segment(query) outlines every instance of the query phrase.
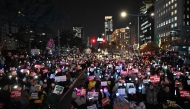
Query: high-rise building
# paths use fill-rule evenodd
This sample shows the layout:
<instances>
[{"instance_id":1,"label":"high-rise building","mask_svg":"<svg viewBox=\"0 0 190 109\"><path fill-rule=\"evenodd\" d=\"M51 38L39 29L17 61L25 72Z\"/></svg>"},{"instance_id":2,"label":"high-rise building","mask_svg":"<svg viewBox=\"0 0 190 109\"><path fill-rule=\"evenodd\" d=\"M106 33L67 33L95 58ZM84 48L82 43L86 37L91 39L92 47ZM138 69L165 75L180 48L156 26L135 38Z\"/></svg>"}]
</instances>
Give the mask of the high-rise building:
<instances>
[{"instance_id":1,"label":"high-rise building","mask_svg":"<svg viewBox=\"0 0 190 109\"><path fill-rule=\"evenodd\" d=\"M144 9L143 16L140 16L140 37L139 41L140 45L146 44L150 42L153 42L154 40L154 7L153 5L151 6L145 10Z\"/></svg>"},{"instance_id":2,"label":"high-rise building","mask_svg":"<svg viewBox=\"0 0 190 109\"><path fill-rule=\"evenodd\" d=\"M75 33L75 37L82 38L84 38L84 31L83 27L79 26L73 26L73 32Z\"/></svg>"},{"instance_id":3,"label":"high-rise building","mask_svg":"<svg viewBox=\"0 0 190 109\"><path fill-rule=\"evenodd\" d=\"M108 42L112 41L111 40L111 35L113 31L113 23L112 16L105 16L105 37Z\"/></svg>"},{"instance_id":4,"label":"high-rise building","mask_svg":"<svg viewBox=\"0 0 190 109\"><path fill-rule=\"evenodd\" d=\"M111 42L114 42L115 44L116 45L112 45L112 49L113 49L119 52L122 51L126 51L127 49L127 44L129 40L129 33L130 35L129 31L129 27L125 28L116 29L112 34L111 37Z\"/></svg>"},{"instance_id":5,"label":"high-rise building","mask_svg":"<svg viewBox=\"0 0 190 109\"><path fill-rule=\"evenodd\" d=\"M184 53L182 54L186 54L188 50L190 55L190 45L187 40L188 36L189 38L190 36L189 34L182 34L182 27L184 32L188 30L188 28L184 29L186 27L190 26L190 0L156 0L155 3L155 35L158 35L161 40L161 46L165 48L170 48L171 43L174 49L175 47L175 50ZM184 44L183 39L186 40L185 45ZM173 44L172 43L173 41L178 42ZM174 34L175 37L174 38L172 34Z\"/></svg>"},{"instance_id":6,"label":"high-rise building","mask_svg":"<svg viewBox=\"0 0 190 109\"><path fill-rule=\"evenodd\" d=\"M13 34L19 33L18 32L18 27L12 24L4 23L2 26L1 34L2 32L1 37L1 45L3 50L16 50L19 46L18 40L13 38L8 37L11 36Z\"/></svg>"}]
</instances>

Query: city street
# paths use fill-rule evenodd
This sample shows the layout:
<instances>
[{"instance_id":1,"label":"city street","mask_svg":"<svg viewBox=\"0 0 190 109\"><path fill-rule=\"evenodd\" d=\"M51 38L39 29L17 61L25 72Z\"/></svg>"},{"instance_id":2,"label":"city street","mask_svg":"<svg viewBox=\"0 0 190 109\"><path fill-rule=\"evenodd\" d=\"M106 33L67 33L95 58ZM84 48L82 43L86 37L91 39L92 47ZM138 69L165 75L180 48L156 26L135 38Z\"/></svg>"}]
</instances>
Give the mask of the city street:
<instances>
[{"instance_id":1,"label":"city street","mask_svg":"<svg viewBox=\"0 0 190 109\"><path fill-rule=\"evenodd\" d=\"M60 103L59 104L59 109L70 109L71 107L72 93L75 87L77 87L81 85L85 82L85 73L84 75L85 71L85 69L79 76L75 82L74 82L72 87L66 92L67 93L63 95L61 99L62 99Z\"/></svg>"}]
</instances>

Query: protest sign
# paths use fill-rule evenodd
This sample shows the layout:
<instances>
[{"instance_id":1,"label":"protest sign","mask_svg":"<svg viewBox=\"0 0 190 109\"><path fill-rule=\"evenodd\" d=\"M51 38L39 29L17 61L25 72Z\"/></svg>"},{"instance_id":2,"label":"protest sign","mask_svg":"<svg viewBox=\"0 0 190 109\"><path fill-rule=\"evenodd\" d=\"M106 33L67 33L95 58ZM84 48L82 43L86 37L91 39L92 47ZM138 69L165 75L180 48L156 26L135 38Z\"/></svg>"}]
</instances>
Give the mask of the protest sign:
<instances>
[{"instance_id":1,"label":"protest sign","mask_svg":"<svg viewBox=\"0 0 190 109\"><path fill-rule=\"evenodd\" d=\"M102 107L106 106L111 100L109 98L106 98L102 99Z\"/></svg>"},{"instance_id":2,"label":"protest sign","mask_svg":"<svg viewBox=\"0 0 190 109\"><path fill-rule=\"evenodd\" d=\"M98 100L98 96L99 92L88 92L87 98L89 99Z\"/></svg>"},{"instance_id":3,"label":"protest sign","mask_svg":"<svg viewBox=\"0 0 190 109\"><path fill-rule=\"evenodd\" d=\"M37 91L36 93L31 93L31 98L34 99L39 99Z\"/></svg>"},{"instance_id":4,"label":"protest sign","mask_svg":"<svg viewBox=\"0 0 190 109\"><path fill-rule=\"evenodd\" d=\"M118 89L118 93L121 95L125 95L126 93L124 88L120 89Z\"/></svg>"},{"instance_id":5,"label":"protest sign","mask_svg":"<svg viewBox=\"0 0 190 109\"><path fill-rule=\"evenodd\" d=\"M116 66L115 68L116 70L120 70L121 69L120 66Z\"/></svg>"},{"instance_id":6,"label":"protest sign","mask_svg":"<svg viewBox=\"0 0 190 109\"><path fill-rule=\"evenodd\" d=\"M148 79L143 79L143 83L149 83L151 81Z\"/></svg>"},{"instance_id":7,"label":"protest sign","mask_svg":"<svg viewBox=\"0 0 190 109\"><path fill-rule=\"evenodd\" d=\"M183 97L190 98L190 91L184 90L180 90L180 96Z\"/></svg>"},{"instance_id":8,"label":"protest sign","mask_svg":"<svg viewBox=\"0 0 190 109\"><path fill-rule=\"evenodd\" d=\"M152 76L150 76L150 81L153 83L159 83L160 81L160 76L156 75Z\"/></svg>"},{"instance_id":9,"label":"protest sign","mask_svg":"<svg viewBox=\"0 0 190 109\"><path fill-rule=\"evenodd\" d=\"M87 106L87 109L97 109L97 108L96 104L95 104L91 106Z\"/></svg>"},{"instance_id":10,"label":"protest sign","mask_svg":"<svg viewBox=\"0 0 190 109\"><path fill-rule=\"evenodd\" d=\"M102 81L101 84L101 86L107 86L107 81Z\"/></svg>"},{"instance_id":11,"label":"protest sign","mask_svg":"<svg viewBox=\"0 0 190 109\"><path fill-rule=\"evenodd\" d=\"M126 87L128 90L129 86L134 86L134 83L127 83L127 87Z\"/></svg>"},{"instance_id":12,"label":"protest sign","mask_svg":"<svg viewBox=\"0 0 190 109\"><path fill-rule=\"evenodd\" d=\"M121 71L121 75L126 75L127 73L127 71Z\"/></svg>"},{"instance_id":13,"label":"protest sign","mask_svg":"<svg viewBox=\"0 0 190 109\"><path fill-rule=\"evenodd\" d=\"M190 80L187 80L187 84L190 85Z\"/></svg>"},{"instance_id":14,"label":"protest sign","mask_svg":"<svg viewBox=\"0 0 190 109\"><path fill-rule=\"evenodd\" d=\"M12 90L11 93L11 98L21 98L21 90Z\"/></svg>"},{"instance_id":15,"label":"protest sign","mask_svg":"<svg viewBox=\"0 0 190 109\"><path fill-rule=\"evenodd\" d=\"M134 74L135 73L138 73L138 69L133 69Z\"/></svg>"},{"instance_id":16,"label":"protest sign","mask_svg":"<svg viewBox=\"0 0 190 109\"><path fill-rule=\"evenodd\" d=\"M57 82L66 81L66 76L55 76L55 81Z\"/></svg>"},{"instance_id":17,"label":"protest sign","mask_svg":"<svg viewBox=\"0 0 190 109\"><path fill-rule=\"evenodd\" d=\"M76 93L78 97L79 96L86 96L86 89L77 89Z\"/></svg>"},{"instance_id":18,"label":"protest sign","mask_svg":"<svg viewBox=\"0 0 190 109\"><path fill-rule=\"evenodd\" d=\"M136 88L129 88L128 91L129 94L133 94L131 93L135 94L136 92Z\"/></svg>"},{"instance_id":19,"label":"protest sign","mask_svg":"<svg viewBox=\"0 0 190 109\"><path fill-rule=\"evenodd\" d=\"M90 72L93 72L94 70L94 68L90 68Z\"/></svg>"},{"instance_id":20,"label":"protest sign","mask_svg":"<svg viewBox=\"0 0 190 109\"><path fill-rule=\"evenodd\" d=\"M62 86L56 85L54 89L53 93L58 94L62 93L64 89L64 87Z\"/></svg>"}]
</instances>

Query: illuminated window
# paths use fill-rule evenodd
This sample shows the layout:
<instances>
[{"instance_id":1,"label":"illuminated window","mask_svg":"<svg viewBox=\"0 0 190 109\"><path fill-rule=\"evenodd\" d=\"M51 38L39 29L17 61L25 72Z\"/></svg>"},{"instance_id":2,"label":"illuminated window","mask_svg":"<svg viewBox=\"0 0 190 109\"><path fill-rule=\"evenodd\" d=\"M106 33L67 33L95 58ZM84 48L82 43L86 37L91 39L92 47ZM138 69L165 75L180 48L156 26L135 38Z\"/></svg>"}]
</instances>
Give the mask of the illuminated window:
<instances>
[{"instance_id":1,"label":"illuminated window","mask_svg":"<svg viewBox=\"0 0 190 109\"><path fill-rule=\"evenodd\" d=\"M189 11L189 8L187 8L187 11Z\"/></svg>"},{"instance_id":2,"label":"illuminated window","mask_svg":"<svg viewBox=\"0 0 190 109\"><path fill-rule=\"evenodd\" d=\"M175 13L171 12L171 16L173 16L173 14Z\"/></svg>"},{"instance_id":3,"label":"illuminated window","mask_svg":"<svg viewBox=\"0 0 190 109\"><path fill-rule=\"evenodd\" d=\"M166 7L168 7L168 3L166 3Z\"/></svg>"},{"instance_id":4,"label":"illuminated window","mask_svg":"<svg viewBox=\"0 0 190 109\"><path fill-rule=\"evenodd\" d=\"M177 3L175 3L174 7L176 8L177 7Z\"/></svg>"},{"instance_id":5,"label":"illuminated window","mask_svg":"<svg viewBox=\"0 0 190 109\"><path fill-rule=\"evenodd\" d=\"M189 18L189 14L187 14L187 18Z\"/></svg>"},{"instance_id":6,"label":"illuminated window","mask_svg":"<svg viewBox=\"0 0 190 109\"><path fill-rule=\"evenodd\" d=\"M177 20L177 16L173 18L175 19L174 20L176 21Z\"/></svg>"},{"instance_id":7,"label":"illuminated window","mask_svg":"<svg viewBox=\"0 0 190 109\"><path fill-rule=\"evenodd\" d=\"M175 0L172 0L172 4L174 1Z\"/></svg>"},{"instance_id":8,"label":"illuminated window","mask_svg":"<svg viewBox=\"0 0 190 109\"><path fill-rule=\"evenodd\" d=\"M173 28L173 24L172 23L171 28Z\"/></svg>"},{"instance_id":9,"label":"illuminated window","mask_svg":"<svg viewBox=\"0 0 190 109\"><path fill-rule=\"evenodd\" d=\"M176 11L175 9L174 14L177 14L177 10Z\"/></svg>"},{"instance_id":10,"label":"illuminated window","mask_svg":"<svg viewBox=\"0 0 190 109\"><path fill-rule=\"evenodd\" d=\"M175 23L174 26L177 27L177 23Z\"/></svg>"}]
</instances>

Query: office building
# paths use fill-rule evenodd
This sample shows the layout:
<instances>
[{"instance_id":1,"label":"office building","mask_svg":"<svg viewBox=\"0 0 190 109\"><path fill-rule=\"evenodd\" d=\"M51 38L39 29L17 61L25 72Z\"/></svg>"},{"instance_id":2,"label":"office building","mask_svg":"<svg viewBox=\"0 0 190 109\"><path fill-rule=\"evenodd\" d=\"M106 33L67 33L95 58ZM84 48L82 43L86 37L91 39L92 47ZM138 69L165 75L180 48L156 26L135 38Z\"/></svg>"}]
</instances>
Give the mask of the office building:
<instances>
[{"instance_id":1,"label":"office building","mask_svg":"<svg viewBox=\"0 0 190 109\"><path fill-rule=\"evenodd\" d=\"M110 42L111 40L111 35L113 31L113 23L112 16L105 16L105 37L107 42Z\"/></svg>"},{"instance_id":2,"label":"office building","mask_svg":"<svg viewBox=\"0 0 190 109\"><path fill-rule=\"evenodd\" d=\"M111 45L112 49L113 49L117 52L121 52L122 51L123 52L127 50L127 45L129 42L128 43L129 39L130 35L129 36L130 32L129 27L125 28L115 29L116 30L112 33L111 37L111 41L112 43L110 44L114 44L116 45Z\"/></svg>"},{"instance_id":3,"label":"office building","mask_svg":"<svg viewBox=\"0 0 190 109\"><path fill-rule=\"evenodd\" d=\"M5 23L2 25L1 36L1 45L3 50L15 50L19 47L19 43L18 40L13 38L9 37L10 36L13 34L19 33L18 32L18 27L12 24Z\"/></svg>"},{"instance_id":4,"label":"office building","mask_svg":"<svg viewBox=\"0 0 190 109\"><path fill-rule=\"evenodd\" d=\"M182 34L186 32L182 32L184 31L189 31L190 15L190 0L156 0L155 3L155 35L158 35L161 40L161 46L164 48L169 49L172 45L173 50L179 51L180 52L184 54L190 54L190 46L187 40L187 39L189 36L189 34ZM185 46L183 41L181 41L185 39L186 40L185 44ZM173 41L177 43L172 43Z\"/></svg>"}]
</instances>

